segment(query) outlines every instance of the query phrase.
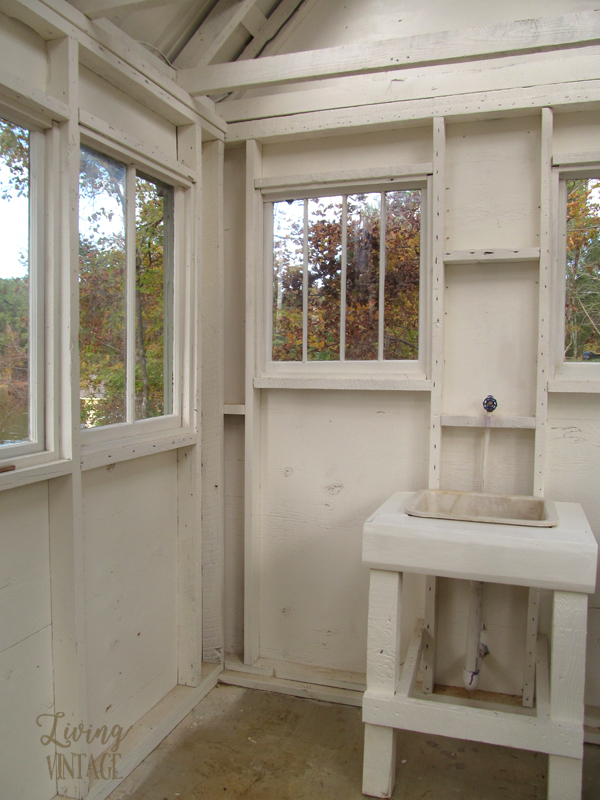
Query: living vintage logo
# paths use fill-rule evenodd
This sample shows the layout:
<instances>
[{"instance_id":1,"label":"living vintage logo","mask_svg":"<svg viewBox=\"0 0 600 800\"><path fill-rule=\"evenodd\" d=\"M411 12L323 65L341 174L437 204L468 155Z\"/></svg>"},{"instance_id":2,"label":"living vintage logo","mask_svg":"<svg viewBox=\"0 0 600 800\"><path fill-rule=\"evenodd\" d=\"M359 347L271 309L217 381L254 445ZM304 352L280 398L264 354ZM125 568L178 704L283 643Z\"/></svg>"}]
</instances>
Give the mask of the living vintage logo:
<instances>
[{"instance_id":1,"label":"living vintage logo","mask_svg":"<svg viewBox=\"0 0 600 800\"><path fill-rule=\"evenodd\" d=\"M91 725L86 728L82 722L77 725L61 722L65 716L64 712L41 714L35 719L38 727L47 730L40 738L41 745L54 747L54 754L46 756L50 778L64 779L68 778L81 779L87 777L91 779L119 779L117 772L117 760L121 758L119 751L120 745L131 730L131 726L125 733L121 725L114 725L110 731L106 725L95 728ZM86 752L85 744L91 745L97 739L104 745L111 745L95 758ZM75 748L71 749L72 745L77 745L77 750L82 752L75 752Z\"/></svg>"}]
</instances>

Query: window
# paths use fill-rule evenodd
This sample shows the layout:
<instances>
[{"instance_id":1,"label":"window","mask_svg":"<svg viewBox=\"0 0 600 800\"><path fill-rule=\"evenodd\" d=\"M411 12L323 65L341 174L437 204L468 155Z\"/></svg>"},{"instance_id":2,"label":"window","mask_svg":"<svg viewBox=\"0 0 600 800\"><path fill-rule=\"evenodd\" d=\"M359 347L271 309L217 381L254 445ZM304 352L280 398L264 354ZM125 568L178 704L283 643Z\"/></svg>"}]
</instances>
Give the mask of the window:
<instances>
[{"instance_id":1,"label":"window","mask_svg":"<svg viewBox=\"0 0 600 800\"><path fill-rule=\"evenodd\" d=\"M3 252L0 267L0 457L13 456L44 449L44 434L43 323L43 270L40 256L43 244L43 227L39 201L43 194L43 135L0 119L0 229L2 233Z\"/></svg>"},{"instance_id":2,"label":"window","mask_svg":"<svg viewBox=\"0 0 600 800\"><path fill-rule=\"evenodd\" d=\"M174 194L173 188L88 147L81 148L79 226L80 276L80 377L81 427L92 428L119 423L131 423L174 413L173 384L173 216Z\"/></svg>"},{"instance_id":3,"label":"window","mask_svg":"<svg viewBox=\"0 0 600 800\"><path fill-rule=\"evenodd\" d=\"M589 178L576 178L565 181L566 211L565 248L566 253L564 317L565 321L564 352L564 362L600 362L600 180Z\"/></svg>"},{"instance_id":4,"label":"window","mask_svg":"<svg viewBox=\"0 0 600 800\"><path fill-rule=\"evenodd\" d=\"M421 249L421 223L424 189L412 187L325 194L274 200L268 207L272 215L272 237L269 251L272 255L271 305L272 333L270 347L271 363L312 364L327 362L366 364L370 362L417 361L419 357L419 312Z\"/></svg>"}]
</instances>

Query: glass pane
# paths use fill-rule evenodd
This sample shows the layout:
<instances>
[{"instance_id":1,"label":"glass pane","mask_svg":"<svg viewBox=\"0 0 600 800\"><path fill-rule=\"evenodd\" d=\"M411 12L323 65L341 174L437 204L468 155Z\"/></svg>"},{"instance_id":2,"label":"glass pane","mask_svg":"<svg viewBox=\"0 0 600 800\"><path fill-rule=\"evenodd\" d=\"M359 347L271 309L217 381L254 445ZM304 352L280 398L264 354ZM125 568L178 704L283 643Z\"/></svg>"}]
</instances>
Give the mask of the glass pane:
<instances>
[{"instance_id":1,"label":"glass pane","mask_svg":"<svg viewBox=\"0 0 600 800\"><path fill-rule=\"evenodd\" d=\"M308 360L340 360L340 309L342 209L342 196L308 200Z\"/></svg>"},{"instance_id":2,"label":"glass pane","mask_svg":"<svg viewBox=\"0 0 600 800\"><path fill-rule=\"evenodd\" d=\"M82 148L80 161L79 234L80 294L80 376L81 426L87 428L125 421L126 351L125 240L126 170L124 165L86 148Z\"/></svg>"},{"instance_id":3,"label":"glass pane","mask_svg":"<svg viewBox=\"0 0 600 800\"><path fill-rule=\"evenodd\" d=\"M421 191L417 190L386 192L386 261L384 295L384 359L406 359L413 360L418 358L418 320L419 298L420 247Z\"/></svg>"},{"instance_id":4,"label":"glass pane","mask_svg":"<svg viewBox=\"0 0 600 800\"><path fill-rule=\"evenodd\" d=\"M303 248L304 226L304 200L274 202L273 211L273 361L301 361L303 346L302 330L303 320Z\"/></svg>"},{"instance_id":5,"label":"glass pane","mask_svg":"<svg viewBox=\"0 0 600 800\"><path fill-rule=\"evenodd\" d=\"M20 442L29 440L29 327L30 313L29 288L29 131L0 120L0 222L2 234L3 255L0 264L0 444Z\"/></svg>"},{"instance_id":6,"label":"glass pane","mask_svg":"<svg viewBox=\"0 0 600 800\"><path fill-rule=\"evenodd\" d=\"M347 250L346 311L346 349L345 356L347 360L376 360L378 356L378 305L380 234L380 212L381 198L380 193L367 193L348 196Z\"/></svg>"},{"instance_id":7,"label":"glass pane","mask_svg":"<svg viewBox=\"0 0 600 800\"><path fill-rule=\"evenodd\" d=\"M136 347L135 392L135 419L144 419L172 413L172 343L173 296L172 292L173 278L172 253L173 231L173 189L137 175L136 180L136 222L135 301Z\"/></svg>"},{"instance_id":8,"label":"glass pane","mask_svg":"<svg viewBox=\"0 0 600 800\"><path fill-rule=\"evenodd\" d=\"M600 181L583 179L567 181L567 248L565 314L565 360L589 362L600 360Z\"/></svg>"}]
</instances>

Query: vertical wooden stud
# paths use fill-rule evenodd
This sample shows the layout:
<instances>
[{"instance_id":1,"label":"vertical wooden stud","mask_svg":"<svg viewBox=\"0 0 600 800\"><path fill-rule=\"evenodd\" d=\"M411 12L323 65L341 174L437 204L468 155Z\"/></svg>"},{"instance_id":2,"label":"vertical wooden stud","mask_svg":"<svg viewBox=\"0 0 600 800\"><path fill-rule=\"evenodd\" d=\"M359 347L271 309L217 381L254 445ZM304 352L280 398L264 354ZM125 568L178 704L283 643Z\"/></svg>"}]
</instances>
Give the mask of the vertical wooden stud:
<instances>
[{"instance_id":1,"label":"vertical wooden stud","mask_svg":"<svg viewBox=\"0 0 600 800\"><path fill-rule=\"evenodd\" d=\"M537 496L543 496L546 446L546 433L549 371L551 360L550 343L550 333L552 269L553 258L552 253L552 211L553 188L552 175L553 114L551 109L543 107L541 121L541 149L540 228L539 297L538 306L538 349L535 412L536 422L535 433L533 493ZM531 588L529 594L526 642L526 653L523 684L523 706L532 707L535 693L535 675L539 604L539 590Z\"/></svg>"},{"instance_id":2,"label":"vertical wooden stud","mask_svg":"<svg viewBox=\"0 0 600 800\"><path fill-rule=\"evenodd\" d=\"M443 396L444 350L444 271L443 254L445 246L446 174L446 142L445 119L435 118L433 124L433 177L431 182L432 246L430 256L432 262L430 291L431 295L431 341L430 345L432 389L430 399L430 442L429 465L429 488L441 488L441 420ZM432 692L435 682L436 635L436 576L427 576L426 583L425 616L425 629L429 635L423 654L423 688L426 693Z\"/></svg>"},{"instance_id":3,"label":"vertical wooden stud","mask_svg":"<svg viewBox=\"0 0 600 800\"><path fill-rule=\"evenodd\" d=\"M261 424L261 391L254 388L254 378L261 361L258 355L265 352L262 330L263 266L262 256L263 246L262 199L260 192L254 188L254 180L262 174L262 146L254 140L248 140L246 148L246 354L245 377L245 417L244 546L245 550L244 569L244 663L250 665L259 657L260 568L259 553L260 535L259 516L261 453L260 446Z\"/></svg>"},{"instance_id":4,"label":"vertical wooden stud","mask_svg":"<svg viewBox=\"0 0 600 800\"><path fill-rule=\"evenodd\" d=\"M60 273L53 285L55 293L51 307L52 317L60 324L58 336L48 344L54 348L56 366L51 379L59 399L52 411L60 432L54 444L60 456L72 459L74 467L72 474L49 481L49 513L53 664L54 668L54 711L64 713L63 723L75 725L88 722L85 651L84 559L83 503L80 464L79 417L79 253L78 230L79 142L78 117L78 43L66 36L48 43L49 75L48 90L69 106L70 120L54 125L49 139L50 161L55 165L56 185L47 187L53 193L47 197L50 265ZM68 774L57 781L57 795L76 798L84 797L88 790L88 779L71 778Z\"/></svg>"},{"instance_id":5,"label":"vertical wooden stud","mask_svg":"<svg viewBox=\"0 0 600 800\"><path fill-rule=\"evenodd\" d=\"M203 145L203 192L207 201L203 203L202 311L203 332L202 349L202 509L203 613L204 661L219 663L224 657L224 508L223 503L224 465L223 396L224 366L223 338L224 322L223 190L224 143L215 139Z\"/></svg>"},{"instance_id":6,"label":"vertical wooden stud","mask_svg":"<svg viewBox=\"0 0 600 800\"><path fill-rule=\"evenodd\" d=\"M429 488L435 489L441 487L441 421L443 390L444 352L444 272L443 255L445 243L446 148L445 122L443 118L435 118L433 136L433 178L432 185L433 191L432 214L432 275L431 298L432 313L431 336L431 378L432 382L431 403L429 478Z\"/></svg>"},{"instance_id":7,"label":"vertical wooden stud","mask_svg":"<svg viewBox=\"0 0 600 800\"><path fill-rule=\"evenodd\" d=\"M203 343L201 319L202 273L198 255L201 251L203 227L202 208L202 153L201 130L196 124L178 128L177 135L178 156L197 172L197 183L187 193L186 198L180 190L175 195L175 224L177 228L174 257L182 263L181 279L175 287L175 351L180 353L174 372L181 372L181 359L191 367L183 371L182 400L182 421L197 433L197 444L178 450L177 474L178 546L178 684L194 687L200 685L203 650L203 604L202 599L203 530L201 522L202 479L200 438L203 432L200 410L202 406L202 347ZM182 295L188 298L189 320L184 330L179 323Z\"/></svg>"}]
</instances>

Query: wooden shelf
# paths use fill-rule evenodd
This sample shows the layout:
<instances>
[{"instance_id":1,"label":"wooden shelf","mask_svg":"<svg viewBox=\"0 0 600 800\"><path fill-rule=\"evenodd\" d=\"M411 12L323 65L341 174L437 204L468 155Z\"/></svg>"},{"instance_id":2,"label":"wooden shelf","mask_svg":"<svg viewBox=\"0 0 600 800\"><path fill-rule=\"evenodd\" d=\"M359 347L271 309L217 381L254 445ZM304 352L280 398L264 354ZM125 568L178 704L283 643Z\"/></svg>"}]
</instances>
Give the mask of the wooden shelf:
<instances>
[{"instance_id":1,"label":"wooden shelf","mask_svg":"<svg viewBox=\"0 0 600 800\"><path fill-rule=\"evenodd\" d=\"M523 249L487 249L461 250L446 252L443 257L445 264L472 264L495 263L517 263L538 261L540 257L540 248L525 248Z\"/></svg>"},{"instance_id":2,"label":"wooden shelf","mask_svg":"<svg viewBox=\"0 0 600 800\"><path fill-rule=\"evenodd\" d=\"M535 429L536 421L535 417L513 417L491 416L445 415L441 415L441 425L444 427L468 427L522 429Z\"/></svg>"}]
</instances>

